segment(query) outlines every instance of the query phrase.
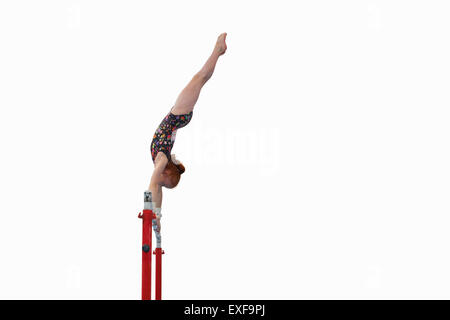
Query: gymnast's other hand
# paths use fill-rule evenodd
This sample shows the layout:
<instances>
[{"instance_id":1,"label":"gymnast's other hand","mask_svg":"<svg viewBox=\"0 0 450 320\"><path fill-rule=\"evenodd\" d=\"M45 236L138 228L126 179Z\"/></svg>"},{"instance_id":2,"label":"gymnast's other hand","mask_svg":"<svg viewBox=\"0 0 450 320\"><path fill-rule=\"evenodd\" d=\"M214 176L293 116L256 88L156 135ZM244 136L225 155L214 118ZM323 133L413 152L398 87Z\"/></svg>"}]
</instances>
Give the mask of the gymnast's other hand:
<instances>
[{"instance_id":1,"label":"gymnast's other hand","mask_svg":"<svg viewBox=\"0 0 450 320\"><path fill-rule=\"evenodd\" d=\"M161 219L160 215L159 218L157 215L156 220L156 224L157 226L156 231L159 233L161 230L161 225L160 221Z\"/></svg>"}]
</instances>

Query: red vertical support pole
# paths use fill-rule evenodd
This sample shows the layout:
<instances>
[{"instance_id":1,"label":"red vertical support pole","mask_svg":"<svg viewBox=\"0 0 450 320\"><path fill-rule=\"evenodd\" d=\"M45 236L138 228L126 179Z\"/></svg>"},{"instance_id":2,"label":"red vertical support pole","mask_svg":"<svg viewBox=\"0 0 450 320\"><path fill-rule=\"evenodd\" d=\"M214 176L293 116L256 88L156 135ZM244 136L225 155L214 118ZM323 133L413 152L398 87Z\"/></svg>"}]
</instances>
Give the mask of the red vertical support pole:
<instances>
[{"instance_id":1,"label":"red vertical support pole","mask_svg":"<svg viewBox=\"0 0 450 320\"><path fill-rule=\"evenodd\" d=\"M154 251L155 257L155 300L161 300L161 295L162 279L161 281L162 275L162 254L164 254L164 252L160 247L156 247Z\"/></svg>"},{"instance_id":2,"label":"red vertical support pole","mask_svg":"<svg viewBox=\"0 0 450 320\"><path fill-rule=\"evenodd\" d=\"M143 224L142 247L142 300L151 300L151 269L152 257L151 253L152 245L152 236L151 223L153 214L152 210L144 209L142 215L140 213L138 217L143 219Z\"/></svg>"},{"instance_id":3,"label":"red vertical support pole","mask_svg":"<svg viewBox=\"0 0 450 320\"><path fill-rule=\"evenodd\" d=\"M150 191L144 191L144 207L143 214L139 213L138 217L143 219L142 253L142 300L151 300L151 275L152 253L152 226L155 231L156 243L156 247L154 252L156 265L155 272L155 300L161 300L161 292L162 260L162 255L164 252L161 248L161 235L157 228L156 216L152 209L152 196Z\"/></svg>"}]
</instances>

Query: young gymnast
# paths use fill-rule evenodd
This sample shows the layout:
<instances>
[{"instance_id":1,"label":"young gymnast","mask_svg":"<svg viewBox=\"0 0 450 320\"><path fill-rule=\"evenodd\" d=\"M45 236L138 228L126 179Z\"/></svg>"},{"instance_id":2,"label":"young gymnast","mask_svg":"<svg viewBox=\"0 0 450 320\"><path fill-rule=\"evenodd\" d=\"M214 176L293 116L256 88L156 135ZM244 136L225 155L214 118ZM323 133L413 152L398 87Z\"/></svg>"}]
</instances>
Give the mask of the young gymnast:
<instances>
[{"instance_id":1,"label":"young gymnast","mask_svg":"<svg viewBox=\"0 0 450 320\"><path fill-rule=\"evenodd\" d=\"M161 227L160 221L161 215L162 193L162 187L171 189L177 186L181 176L184 172L185 168L181 162L177 160L171 152L174 144L177 130L185 126L191 121L194 107L197 101L202 88L212 75L219 57L225 53L227 49L226 40L227 33L222 33L218 38L212 53L200 71L195 74L191 80L178 96L175 104L164 118L158 127L153 137L151 145L151 153L154 164L154 169L148 189L151 193L153 202L152 206L156 216L157 231L159 234Z\"/></svg>"}]
</instances>

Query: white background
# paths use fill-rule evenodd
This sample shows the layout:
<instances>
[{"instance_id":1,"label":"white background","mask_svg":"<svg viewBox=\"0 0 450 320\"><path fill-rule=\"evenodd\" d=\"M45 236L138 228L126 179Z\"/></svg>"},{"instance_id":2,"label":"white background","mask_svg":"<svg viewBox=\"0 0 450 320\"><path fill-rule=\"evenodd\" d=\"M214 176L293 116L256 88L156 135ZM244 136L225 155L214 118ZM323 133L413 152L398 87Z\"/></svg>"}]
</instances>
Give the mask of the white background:
<instances>
[{"instance_id":1,"label":"white background","mask_svg":"<svg viewBox=\"0 0 450 320\"><path fill-rule=\"evenodd\" d=\"M450 298L449 218L450 164L449 139L449 4L445 1L36 1L9 1L0 3L0 299L140 299L141 221L136 216L143 207L143 191L147 188L153 167L149 151L152 135L181 90L206 61L220 32L228 32L228 49L201 94L190 125L178 131L174 152L187 168L177 189L163 191L163 299L337 299Z\"/></svg>"}]
</instances>

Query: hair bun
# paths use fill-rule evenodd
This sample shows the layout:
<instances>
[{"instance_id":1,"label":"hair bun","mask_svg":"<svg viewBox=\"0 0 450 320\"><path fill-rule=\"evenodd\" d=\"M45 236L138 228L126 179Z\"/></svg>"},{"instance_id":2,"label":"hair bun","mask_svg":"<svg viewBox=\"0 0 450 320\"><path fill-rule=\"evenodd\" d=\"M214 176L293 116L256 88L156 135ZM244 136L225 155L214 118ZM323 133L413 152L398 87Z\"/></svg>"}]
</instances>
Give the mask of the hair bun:
<instances>
[{"instance_id":1,"label":"hair bun","mask_svg":"<svg viewBox=\"0 0 450 320\"><path fill-rule=\"evenodd\" d=\"M185 171L185 166L184 168L183 164L179 163L175 165L180 173L180 175L184 173Z\"/></svg>"}]
</instances>

